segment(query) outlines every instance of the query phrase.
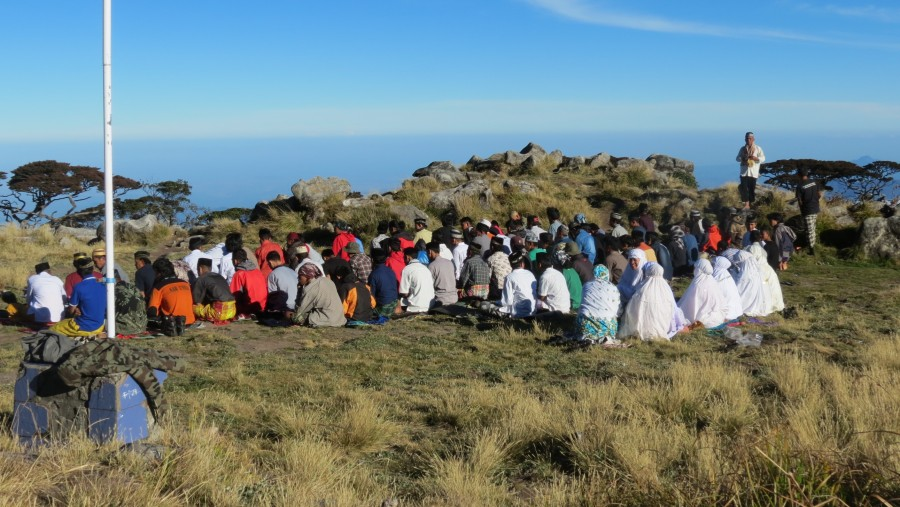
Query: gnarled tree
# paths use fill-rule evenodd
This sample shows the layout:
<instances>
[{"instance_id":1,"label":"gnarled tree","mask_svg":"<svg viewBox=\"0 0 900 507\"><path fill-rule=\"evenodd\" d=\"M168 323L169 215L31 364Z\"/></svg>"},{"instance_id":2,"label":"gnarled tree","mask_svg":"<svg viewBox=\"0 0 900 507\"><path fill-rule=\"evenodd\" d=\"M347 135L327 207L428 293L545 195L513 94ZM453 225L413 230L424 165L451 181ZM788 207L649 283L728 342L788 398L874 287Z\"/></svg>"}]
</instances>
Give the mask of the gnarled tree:
<instances>
[{"instance_id":1,"label":"gnarled tree","mask_svg":"<svg viewBox=\"0 0 900 507\"><path fill-rule=\"evenodd\" d=\"M7 219L22 223L36 223L44 221L51 223L55 223L77 214L78 203L94 197L93 192L103 191L104 173L95 167L85 166L74 166L70 164L53 160L45 160L26 164L13 170L6 184L8 193L0 195L0 211ZM140 188L140 183L132 179L120 176L114 176L114 195L119 197L132 190ZM57 216L60 210L50 211L50 206L67 201L70 207ZM7 179L7 173L0 171L0 180Z\"/></svg>"},{"instance_id":2,"label":"gnarled tree","mask_svg":"<svg viewBox=\"0 0 900 507\"><path fill-rule=\"evenodd\" d=\"M865 201L876 199L890 185L894 182L894 176L900 172L900 164L890 161L878 161L862 166L846 161L825 161L810 159L788 159L762 164L760 174L766 177L765 183L793 191L799 181L797 171L802 168L808 170L810 179L817 181L825 188L839 187L846 190L854 200Z\"/></svg>"}]
</instances>

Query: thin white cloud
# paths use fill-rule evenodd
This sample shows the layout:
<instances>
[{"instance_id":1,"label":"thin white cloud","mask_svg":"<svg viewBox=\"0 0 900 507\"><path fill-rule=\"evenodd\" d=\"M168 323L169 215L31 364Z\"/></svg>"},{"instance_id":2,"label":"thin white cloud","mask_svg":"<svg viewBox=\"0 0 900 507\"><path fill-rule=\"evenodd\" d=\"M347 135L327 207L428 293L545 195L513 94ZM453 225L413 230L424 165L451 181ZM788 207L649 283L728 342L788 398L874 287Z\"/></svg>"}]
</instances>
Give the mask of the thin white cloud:
<instances>
[{"instance_id":1,"label":"thin white cloud","mask_svg":"<svg viewBox=\"0 0 900 507\"><path fill-rule=\"evenodd\" d=\"M850 7L834 5L826 5L823 10L830 13L845 17L849 17L873 20L885 23L896 23L900 22L900 9L896 9L874 6L875 5L853 6Z\"/></svg>"},{"instance_id":2,"label":"thin white cloud","mask_svg":"<svg viewBox=\"0 0 900 507\"><path fill-rule=\"evenodd\" d=\"M783 40L876 48L892 50L900 50L900 46L896 45L834 39L793 32L773 30L750 29L733 26L683 21L637 13L625 13L582 0L523 0L528 3L562 17L583 23L661 33L683 34L729 38Z\"/></svg>"}]
</instances>

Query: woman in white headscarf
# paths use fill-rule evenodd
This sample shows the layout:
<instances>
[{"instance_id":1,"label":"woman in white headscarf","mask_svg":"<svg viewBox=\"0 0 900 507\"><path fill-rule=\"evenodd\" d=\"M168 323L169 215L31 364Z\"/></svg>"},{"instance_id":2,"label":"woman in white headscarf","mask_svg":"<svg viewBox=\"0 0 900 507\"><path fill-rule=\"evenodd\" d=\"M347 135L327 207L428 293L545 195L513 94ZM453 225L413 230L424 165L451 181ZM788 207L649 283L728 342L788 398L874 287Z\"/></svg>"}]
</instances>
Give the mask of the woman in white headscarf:
<instances>
[{"instance_id":1,"label":"woman in white headscarf","mask_svg":"<svg viewBox=\"0 0 900 507\"><path fill-rule=\"evenodd\" d=\"M699 259L695 265L693 280L678 302L678 307L682 310L687 321L694 323L699 322L706 328L716 327L724 323L725 319L727 303L713 275L713 267L707 259Z\"/></svg>"},{"instance_id":2,"label":"woman in white headscarf","mask_svg":"<svg viewBox=\"0 0 900 507\"><path fill-rule=\"evenodd\" d=\"M635 336L645 340L669 339L689 324L676 304L671 288L663 277L664 269L658 263L650 262L644 266L644 281L627 305L620 324L619 333L620 338Z\"/></svg>"},{"instance_id":3,"label":"woman in white headscarf","mask_svg":"<svg viewBox=\"0 0 900 507\"><path fill-rule=\"evenodd\" d=\"M629 263L620 278L617 286L622 296L623 303L629 301L638 289L643 279L643 268L647 263L647 259L643 249L636 248L629 251L627 256Z\"/></svg>"},{"instance_id":4,"label":"woman in white headscarf","mask_svg":"<svg viewBox=\"0 0 900 507\"><path fill-rule=\"evenodd\" d=\"M731 321L738 319L743 313L743 307L741 297L736 285L733 277L729 269L733 265L726 257L717 256L713 264L713 276L717 282L726 303L726 310L725 314L726 320Z\"/></svg>"},{"instance_id":5,"label":"woman in white headscarf","mask_svg":"<svg viewBox=\"0 0 900 507\"><path fill-rule=\"evenodd\" d=\"M780 282L776 272L767 261L767 253L760 243L756 242L744 249L752 255L755 260L762 279L763 288L767 295L766 299L769 305L767 311L769 313L782 311L785 307Z\"/></svg>"},{"instance_id":6,"label":"woman in white headscarf","mask_svg":"<svg viewBox=\"0 0 900 507\"><path fill-rule=\"evenodd\" d=\"M757 317L768 315L770 305L767 299L767 293L762 284L762 279L755 259L749 252L741 251L734 255L732 262L737 271L736 285L741 298L743 313L748 316Z\"/></svg>"}]
</instances>

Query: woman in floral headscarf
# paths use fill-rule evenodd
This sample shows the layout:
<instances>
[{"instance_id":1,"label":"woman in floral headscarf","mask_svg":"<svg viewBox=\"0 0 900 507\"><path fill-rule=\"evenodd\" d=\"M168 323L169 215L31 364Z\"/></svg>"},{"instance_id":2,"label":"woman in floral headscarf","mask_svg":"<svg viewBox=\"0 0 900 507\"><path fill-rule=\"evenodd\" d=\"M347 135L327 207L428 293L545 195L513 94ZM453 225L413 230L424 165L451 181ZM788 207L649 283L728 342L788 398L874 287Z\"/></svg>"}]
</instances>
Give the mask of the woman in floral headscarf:
<instances>
[{"instance_id":1,"label":"woman in floral headscarf","mask_svg":"<svg viewBox=\"0 0 900 507\"><path fill-rule=\"evenodd\" d=\"M597 344L618 344L616 337L618 329L618 318L622 311L622 304L620 292L610 281L609 269L602 265L598 265L594 267L594 279L583 285L582 299L576 319L576 340Z\"/></svg>"}]
</instances>

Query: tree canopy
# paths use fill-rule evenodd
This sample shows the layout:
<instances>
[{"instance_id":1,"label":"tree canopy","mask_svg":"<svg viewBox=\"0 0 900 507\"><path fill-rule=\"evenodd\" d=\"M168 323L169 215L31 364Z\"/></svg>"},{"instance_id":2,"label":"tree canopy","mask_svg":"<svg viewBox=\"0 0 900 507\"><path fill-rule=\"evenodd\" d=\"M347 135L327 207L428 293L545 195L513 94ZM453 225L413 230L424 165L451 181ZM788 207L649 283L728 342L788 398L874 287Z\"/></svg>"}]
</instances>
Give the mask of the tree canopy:
<instances>
[{"instance_id":1,"label":"tree canopy","mask_svg":"<svg viewBox=\"0 0 900 507\"><path fill-rule=\"evenodd\" d=\"M52 160L30 162L13 170L9 174L0 171L0 181L6 180L7 193L0 195L0 211L7 219L21 223L37 224L43 222L76 226L92 225L103 219L104 204L78 209L79 203L97 197L98 193L103 191L104 173L96 167L78 166ZM150 214L156 215L160 220L175 224L178 216L188 210L198 212L198 208L190 203L191 185L185 180L154 182L142 182L114 174L114 214L116 218L137 218ZM146 195L125 200L125 194L141 189ZM68 209L49 210L55 204L68 201Z\"/></svg>"},{"instance_id":2,"label":"tree canopy","mask_svg":"<svg viewBox=\"0 0 900 507\"><path fill-rule=\"evenodd\" d=\"M798 169L806 169L809 173L809 179L818 181L826 188L831 189L837 186L845 190L852 198L862 201L872 200L880 196L886 188L894 183L894 176L900 172L900 163L889 161L876 161L862 166L846 161L826 161L811 159L786 159L763 164L760 171L761 176L766 176L764 183L790 190L795 188L800 179L797 175Z\"/></svg>"}]
</instances>

